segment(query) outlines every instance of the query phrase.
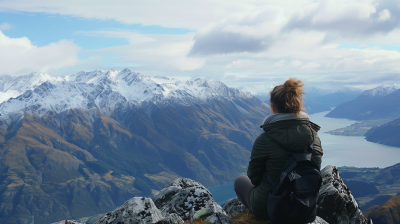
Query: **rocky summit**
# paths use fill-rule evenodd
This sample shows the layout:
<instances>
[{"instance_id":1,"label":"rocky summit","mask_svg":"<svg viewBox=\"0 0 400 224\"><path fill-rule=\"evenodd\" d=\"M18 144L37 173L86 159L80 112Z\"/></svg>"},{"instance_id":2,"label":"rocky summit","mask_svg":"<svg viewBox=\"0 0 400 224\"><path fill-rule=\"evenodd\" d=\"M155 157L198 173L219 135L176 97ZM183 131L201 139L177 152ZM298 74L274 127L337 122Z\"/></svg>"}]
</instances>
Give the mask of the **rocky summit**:
<instances>
[{"instance_id":1,"label":"rocky summit","mask_svg":"<svg viewBox=\"0 0 400 224\"><path fill-rule=\"evenodd\" d=\"M187 178L178 178L168 184L151 199L142 197L135 197L127 201L121 206L106 214L97 221L96 224L114 224L143 223L166 224L181 224L185 221L191 222L198 219L215 224L233 224L237 215L248 211L237 198L231 199L226 202L223 208L215 202L211 194L202 184ZM334 166L327 166L321 171L323 178L323 183L319 193L317 216L314 222L307 224L372 224L372 220L365 218L353 196L343 181L336 167Z\"/></svg>"},{"instance_id":2,"label":"rocky summit","mask_svg":"<svg viewBox=\"0 0 400 224\"><path fill-rule=\"evenodd\" d=\"M350 223L355 224L372 224L372 220L365 218L361 210L351 192L344 182L340 176L339 172L335 166L328 165L321 171L323 182L319 192L317 214L329 223L340 224Z\"/></svg>"}]
</instances>

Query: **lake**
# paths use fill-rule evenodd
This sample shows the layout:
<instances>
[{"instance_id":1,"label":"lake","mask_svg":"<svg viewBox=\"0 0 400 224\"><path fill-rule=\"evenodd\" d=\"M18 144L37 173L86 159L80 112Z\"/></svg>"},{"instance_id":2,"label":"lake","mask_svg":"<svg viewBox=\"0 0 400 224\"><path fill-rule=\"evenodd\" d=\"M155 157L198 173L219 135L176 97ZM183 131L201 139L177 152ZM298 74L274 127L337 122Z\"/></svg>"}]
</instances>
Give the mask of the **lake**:
<instances>
[{"instance_id":1,"label":"lake","mask_svg":"<svg viewBox=\"0 0 400 224\"><path fill-rule=\"evenodd\" d=\"M331 135L323 132L325 132L348 126L357 122L353 120L323 117L329 112L323 112L310 115L310 120L322 127L318 133L319 134L324 152L322 167L327 165L344 166L367 167L378 167L382 168L390 166L400 162L400 148L370 142L366 141L364 136L345 136ZM226 184L210 188L209 189L217 203L222 204L227 200L236 197L236 195L233 189L233 183Z\"/></svg>"}]
</instances>

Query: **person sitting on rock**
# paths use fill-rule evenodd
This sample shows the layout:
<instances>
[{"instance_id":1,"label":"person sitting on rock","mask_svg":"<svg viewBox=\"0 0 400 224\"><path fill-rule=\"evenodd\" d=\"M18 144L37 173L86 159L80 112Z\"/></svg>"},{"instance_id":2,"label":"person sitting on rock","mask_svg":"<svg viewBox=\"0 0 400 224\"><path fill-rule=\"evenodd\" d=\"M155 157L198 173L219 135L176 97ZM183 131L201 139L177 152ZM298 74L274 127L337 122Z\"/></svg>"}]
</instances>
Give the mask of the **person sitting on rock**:
<instances>
[{"instance_id":1,"label":"person sitting on rock","mask_svg":"<svg viewBox=\"0 0 400 224\"><path fill-rule=\"evenodd\" d=\"M267 206L267 201L269 194L273 188L267 179L265 173L266 171L275 183L285 164L290 158L281 147L285 148L291 152L299 152L313 143L312 157L320 168L323 154L320 140L316 132L321 128L309 120L309 116L303 111L303 94L305 94L303 81L293 78L289 78L284 84L274 87L270 94L270 103L271 115L267 116L261 126L265 132L258 136L254 143L247 172L247 176L239 176L234 183L234 189L240 201L246 207L259 219L268 219Z\"/></svg>"}]
</instances>

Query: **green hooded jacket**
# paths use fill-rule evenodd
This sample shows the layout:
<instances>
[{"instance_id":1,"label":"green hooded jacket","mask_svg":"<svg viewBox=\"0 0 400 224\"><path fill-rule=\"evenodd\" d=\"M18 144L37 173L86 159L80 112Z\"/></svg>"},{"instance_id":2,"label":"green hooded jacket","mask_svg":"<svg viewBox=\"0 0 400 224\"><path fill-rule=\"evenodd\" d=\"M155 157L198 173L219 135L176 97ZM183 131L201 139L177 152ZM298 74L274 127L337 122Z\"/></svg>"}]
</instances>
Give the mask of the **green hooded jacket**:
<instances>
[{"instance_id":1,"label":"green hooded jacket","mask_svg":"<svg viewBox=\"0 0 400 224\"><path fill-rule=\"evenodd\" d=\"M319 126L307 120L283 120L261 126L265 132L259 135L255 141L252 149L251 156L247 172L248 176L255 187L251 194L250 201L253 213L260 218L268 218L267 211L267 201L269 193L272 191L272 187L266 178L265 173L266 170L273 180L275 181L281 173L283 167L290 157L274 142L276 142L290 151L295 152L305 152L312 143L314 143L312 158L321 166L321 158L323 154L323 150L321 146L321 142L317 134L317 133L320 128Z\"/></svg>"}]
</instances>

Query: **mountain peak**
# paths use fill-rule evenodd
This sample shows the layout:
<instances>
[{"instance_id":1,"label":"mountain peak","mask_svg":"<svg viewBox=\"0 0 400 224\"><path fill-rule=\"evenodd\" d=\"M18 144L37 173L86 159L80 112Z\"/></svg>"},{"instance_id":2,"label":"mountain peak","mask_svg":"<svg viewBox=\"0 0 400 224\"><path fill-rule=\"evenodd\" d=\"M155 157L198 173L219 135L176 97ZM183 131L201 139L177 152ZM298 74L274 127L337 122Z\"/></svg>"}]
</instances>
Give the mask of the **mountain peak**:
<instances>
[{"instance_id":1,"label":"mountain peak","mask_svg":"<svg viewBox=\"0 0 400 224\"><path fill-rule=\"evenodd\" d=\"M390 94L396 91L396 90L400 89L400 85L398 84L392 84L390 85L384 84L382 85L381 85L372 89L364 91L362 94L363 95L367 95L377 97L382 97Z\"/></svg>"}]
</instances>

